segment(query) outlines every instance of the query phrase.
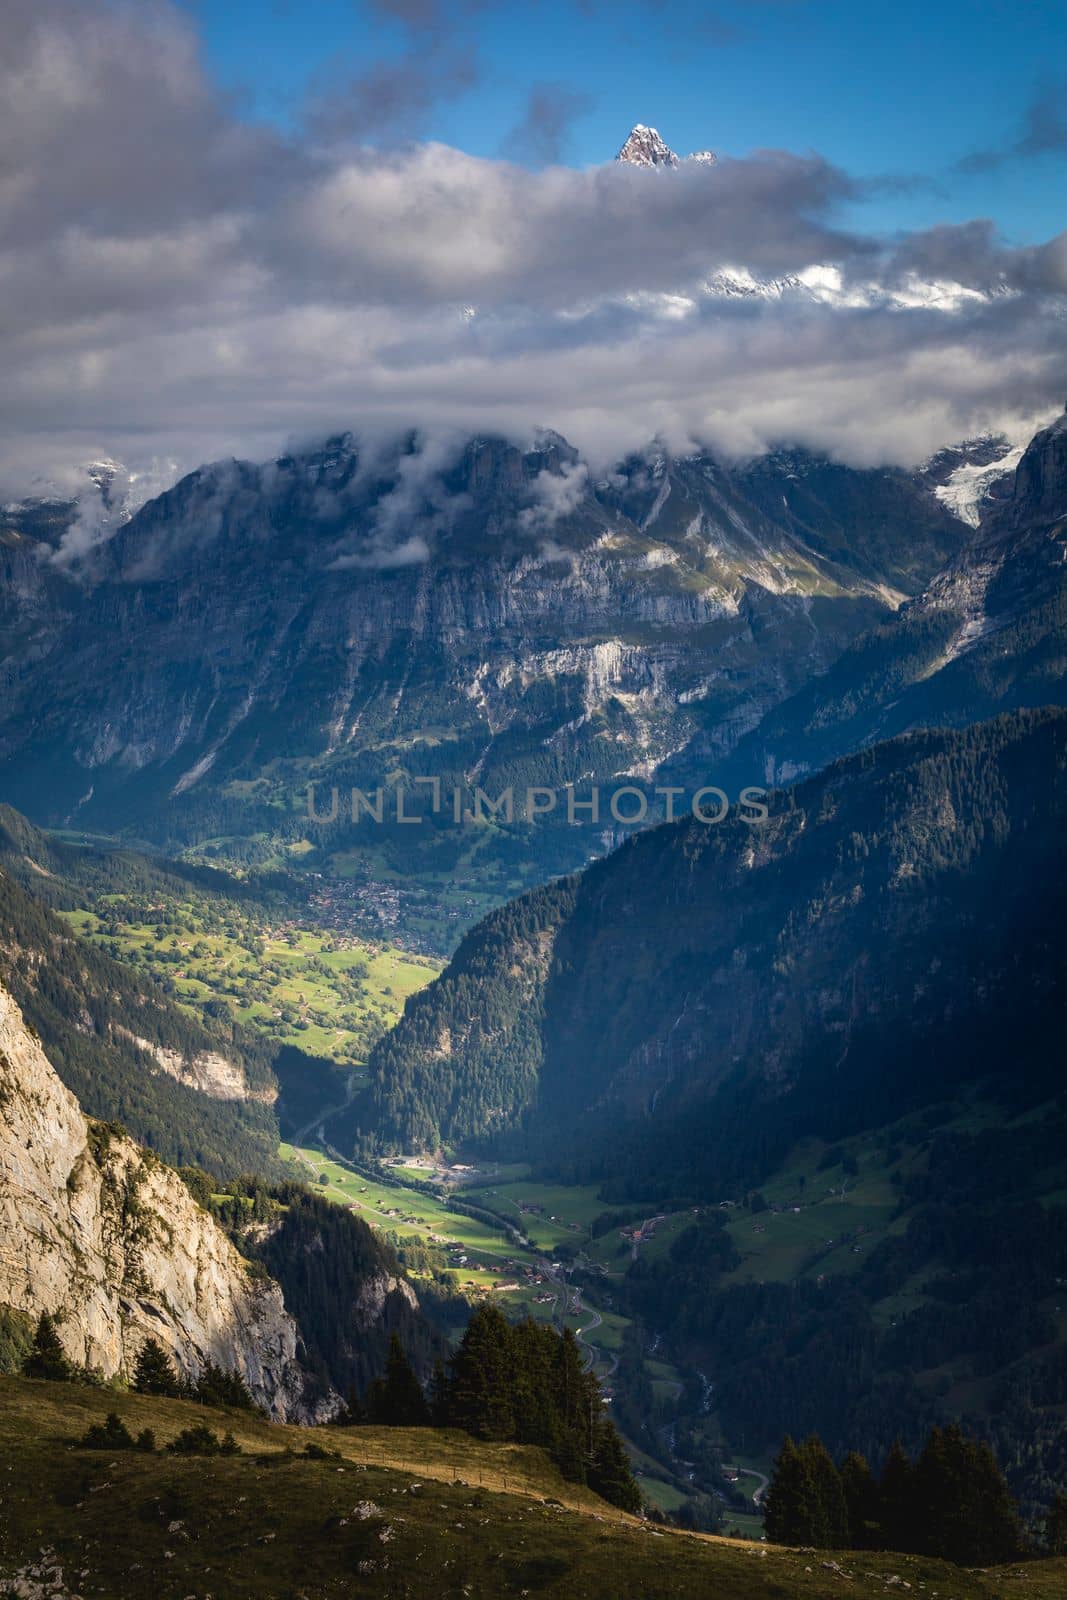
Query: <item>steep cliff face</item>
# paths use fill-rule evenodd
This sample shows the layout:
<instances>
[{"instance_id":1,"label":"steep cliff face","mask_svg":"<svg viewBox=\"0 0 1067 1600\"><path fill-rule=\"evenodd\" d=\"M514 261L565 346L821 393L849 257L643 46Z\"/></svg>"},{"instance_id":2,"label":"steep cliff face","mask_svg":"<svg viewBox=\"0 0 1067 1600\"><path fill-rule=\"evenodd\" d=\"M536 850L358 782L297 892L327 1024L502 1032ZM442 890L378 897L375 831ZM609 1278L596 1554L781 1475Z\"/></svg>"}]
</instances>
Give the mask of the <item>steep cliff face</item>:
<instances>
[{"instance_id":1,"label":"steep cliff face","mask_svg":"<svg viewBox=\"0 0 1067 1600\"><path fill-rule=\"evenodd\" d=\"M264 466L232 462L203 468L142 508L62 586L70 617L36 622L37 658L16 661L11 627L0 638L11 687L0 723L0 785L6 797L40 821L127 826L171 844L197 837L299 829L307 780L366 788L408 773L494 787L644 775L700 732L713 752L727 751L767 709L828 664L852 637L925 583L956 549L965 529L922 481L904 472L857 472L789 455L742 473L698 454L682 461L652 452L600 479L565 441L546 433L531 450L484 438L446 452L412 440L376 456L348 439Z\"/></svg>"},{"instance_id":2,"label":"steep cliff face","mask_svg":"<svg viewBox=\"0 0 1067 1600\"><path fill-rule=\"evenodd\" d=\"M44 1310L61 1316L62 1339L72 1359L99 1367L106 1376L130 1373L141 1343L149 1334L165 1344L182 1370L195 1376L208 1360L241 1373L256 1400L280 1420L304 1415L305 1374L297 1358L299 1333L276 1283L249 1267L214 1220L198 1207L177 1175L127 1138L87 1121L73 1095L63 1087L8 991L0 987L0 1302L35 1315Z\"/></svg>"}]
</instances>

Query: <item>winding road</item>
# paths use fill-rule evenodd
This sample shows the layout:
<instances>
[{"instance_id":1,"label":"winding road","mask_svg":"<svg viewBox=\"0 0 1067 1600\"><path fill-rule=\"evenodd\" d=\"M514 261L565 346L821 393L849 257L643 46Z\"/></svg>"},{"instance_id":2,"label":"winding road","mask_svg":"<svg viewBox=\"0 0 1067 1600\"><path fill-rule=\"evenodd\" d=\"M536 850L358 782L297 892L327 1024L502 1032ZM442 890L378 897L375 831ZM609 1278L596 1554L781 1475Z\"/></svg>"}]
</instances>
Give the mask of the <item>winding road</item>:
<instances>
[{"instance_id":1,"label":"winding road","mask_svg":"<svg viewBox=\"0 0 1067 1600\"><path fill-rule=\"evenodd\" d=\"M724 1467L724 1472L734 1472L741 1476L747 1476L759 1479L759 1484L751 1496L754 1507L762 1504L770 1482L769 1478L755 1469L751 1469L737 1465Z\"/></svg>"}]
</instances>

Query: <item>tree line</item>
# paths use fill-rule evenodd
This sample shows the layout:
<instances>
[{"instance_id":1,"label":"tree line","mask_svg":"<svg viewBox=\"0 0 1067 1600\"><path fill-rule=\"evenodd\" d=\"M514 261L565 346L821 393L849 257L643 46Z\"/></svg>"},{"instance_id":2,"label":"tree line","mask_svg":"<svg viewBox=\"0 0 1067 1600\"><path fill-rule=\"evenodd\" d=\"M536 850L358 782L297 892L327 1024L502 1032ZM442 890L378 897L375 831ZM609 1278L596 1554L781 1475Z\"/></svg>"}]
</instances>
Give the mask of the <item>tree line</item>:
<instances>
[{"instance_id":1,"label":"tree line","mask_svg":"<svg viewBox=\"0 0 1067 1600\"><path fill-rule=\"evenodd\" d=\"M160 1343L149 1336L139 1350L130 1384L134 1393L189 1400L213 1408L230 1408L252 1412L259 1409L241 1374L208 1361L195 1379L181 1373ZM60 1338L56 1318L45 1311L39 1317L32 1345L20 1365L23 1376L55 1382L79 1383L94 1387L102 1387L104 1380L98 1369L80 1365L69 1358Z\"/></svg>"},{"instance_id":2,"label":"tree line","mask_svg":"<svg viewBox=\"0 0 1067 1600\"><path fill-rule=\"evenodd\" d=\"M963 1566L1005 1563L1024 1552L1025 1542L1017 1508L988 1443L966 1436L956 1424L932 1428L919 1456L912 1461L898 1439L890 1450L879 1478L873 1474L864 1455L851 1450L838 1467L817 1434L799 1444L787 1435L778 1454L765 1504L767 1538L777 1543L837 1548L890 1550L939 1557ZM1067 1504L1049 1515L1058 1517L1056 1539L1067 1543Z\"/></svg>"},{"instance_id":3,"label":"tree line","mask_svg":"<svg viewBox=\"0 0 1067 1600\"><path fill-rule=\"evenodd\" d=\"M397 1336L393 1334L384 1372L371 1384L362 1402L352 1399L341 1422L393 1426L427 1426L459 1429L485 1441L531 1444L545 1449L567 1480L586 1484L610 1503L636 1514L642 1503L622 1441L605 1411L596 1377L585 1369L579 1344L570 1328L559 1333L530 1319L511 1325L496 1306L484 1305L477 1309L450 1361L436 1363L428 1394L421 1386Z\"/></svg>"}]
</instances>

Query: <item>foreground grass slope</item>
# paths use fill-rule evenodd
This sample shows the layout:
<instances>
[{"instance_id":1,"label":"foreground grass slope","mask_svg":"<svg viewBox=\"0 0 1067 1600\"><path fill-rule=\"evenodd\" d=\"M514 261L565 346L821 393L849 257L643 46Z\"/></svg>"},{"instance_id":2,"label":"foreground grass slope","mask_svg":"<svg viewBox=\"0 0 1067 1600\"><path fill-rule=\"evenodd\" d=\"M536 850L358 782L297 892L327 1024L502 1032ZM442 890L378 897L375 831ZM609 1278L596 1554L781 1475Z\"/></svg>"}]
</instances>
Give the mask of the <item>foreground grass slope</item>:
<instances>
[{"instance_id":1,"label":"foreground grass slope","mask_svg":"<svg viewBox=\"0 0 1067 1600\"><path fill-rule=\"evenodd\" d=\"M831 1596L909 1592L963 1600L1052 1600L1067 1591L1067 1561L1039 1562L987 1572L967 1572L925 1559L890 1555L831 1556L680 1534L643 1525L562 1481L540 1450L481 1445L468 1438L414 1430L300 1430L176 1402L5 1378L0 1379L0 1595L105 1596L109 1600L325 1600L329 1596L380 1596L408 1600L531 1595L586 1600L827 1600ZM231 1427L243 1453L220 1459L86 1451L75 1444L90 1423L101 1421L114 1409L133 1431L152 1428L161 1447L191 1424L205 1421L220 1432ZM332 1453L315 1460L303 1454L309 1444Z\"/></svg>"}]
</instances>

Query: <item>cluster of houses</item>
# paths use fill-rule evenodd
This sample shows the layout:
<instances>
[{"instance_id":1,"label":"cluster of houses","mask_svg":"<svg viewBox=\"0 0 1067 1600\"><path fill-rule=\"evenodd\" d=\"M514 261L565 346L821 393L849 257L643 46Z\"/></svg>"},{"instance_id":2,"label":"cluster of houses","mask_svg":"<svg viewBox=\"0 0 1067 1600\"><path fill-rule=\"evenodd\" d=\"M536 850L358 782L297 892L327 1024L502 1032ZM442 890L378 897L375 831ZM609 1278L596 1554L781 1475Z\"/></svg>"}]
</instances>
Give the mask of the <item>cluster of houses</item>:
<instances>
[{"instance_id":1,"label":"cluster of houses","mask_svg":"<svg viewBox=\"0 0 1067 1600\"><path fill-rule=\"evenodd\" d=\"M373 937L387 936L395 943L420 954L439 954L432 943L412 931L410 913L427 910L425 890L412 891L394 883L365 878L336 877L313 873L316 886L309 900L310 911L319 924L331 930ZM478 908L478 901L471 895L460 904L452 905L437 903L431 908L435 917L447 922L467 921Z\"/></svg>"}]
</instances>

